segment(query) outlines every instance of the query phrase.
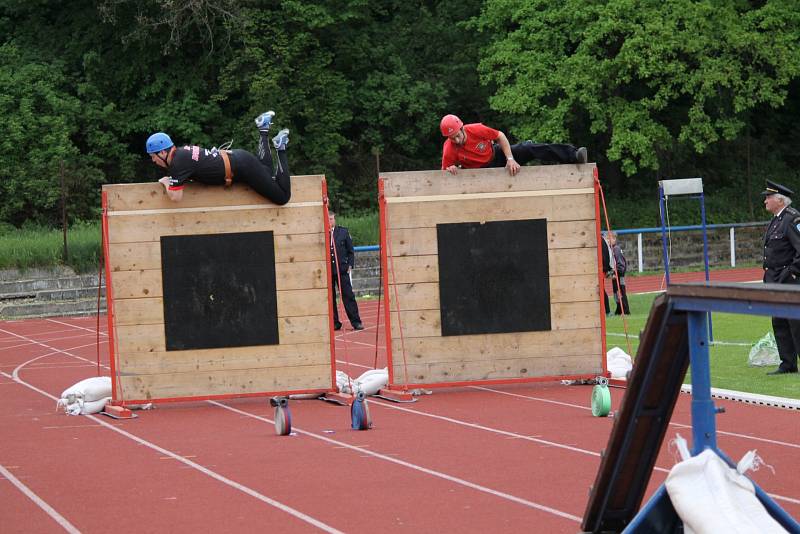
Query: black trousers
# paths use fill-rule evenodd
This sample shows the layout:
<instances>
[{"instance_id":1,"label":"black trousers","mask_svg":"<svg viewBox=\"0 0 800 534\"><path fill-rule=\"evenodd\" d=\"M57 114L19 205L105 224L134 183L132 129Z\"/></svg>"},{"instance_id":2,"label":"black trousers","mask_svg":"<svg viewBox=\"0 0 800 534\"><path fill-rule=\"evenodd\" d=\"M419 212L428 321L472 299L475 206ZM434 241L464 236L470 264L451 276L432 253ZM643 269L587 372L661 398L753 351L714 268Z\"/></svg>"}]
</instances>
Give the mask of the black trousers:
<instances>
[{"instance_id":1,"label":"black trousers","mask_svg":"<svg viewBox=\"0 0 800 534\"><path fill-rule=\"evenodd\" d=\"M616 277L612 278L612 283L614 298L616 305L615 315L630 314L630 308L628 302L626 290L626 286L624 282L624 277L620 277L620 287L618 287Z\"/></svg>"},{"instance_id":2,"label":"black trousers","mask_svg":"<svg viewBox=\"0 0 800 534\"><path fill-rule=\"evenodd\" d=\"M265 132L261 137L259 145L259 158L247 151L239 149L233 150L231 159L235 182L245 182L258 193L276 204L281 205L288 203L291 197L291 182L286 151L276 151L278 156L278 171L274 172L273 158L269 146L269 140Z\"/></svg>"},{"instance_id":3,"label":"black trousers","mask_svg":"<svg viewBox=\"0 0 800 534\"><path fill-rule=\"evenodd\" d=\"M772 325L781 362L779 369L785 371L797 372L798 368L798 354L800 351L800 320L792 320L784 318L772 317ZM777 283L780 278L780 274L771 269L765 271L764 282ZM792 281L790 279L783 282L785 284L800 284L800 279Z\"/></svg>"},{"instance_id":4,"label":"black trousers","mask_svg":"<svg viewBox=\"0 0 800 534\"><path fill-rule=\"evenodd\" d=\"M557 144L535 143L531 141L525 141L521 143L511 145L511 150L515 160L522 166L533 160L549 163L558 163L563 164L576 163L576 147L569 144ZM494 158L486 167L504 167L506 164L506 158L498 144L494 144Z\"/></svg>"},{"instance_id":5,"label":"black trousers","mask_svg":"<svg viewBox=\"0 0 800 534\"><path fill-rule=\"evenodd\" d=\"M344 306L348 319L352 326L362 322L360 318L359 312L352 286L349 274L345 271L338 271L341 278L341 292ZM341 324L338 313L337 299L336 294L339 283L339 278L335 266L332 265L333 291L333 296L334 300L333 304L334 324L336 327Z\"/></svg>"}]
</instances>

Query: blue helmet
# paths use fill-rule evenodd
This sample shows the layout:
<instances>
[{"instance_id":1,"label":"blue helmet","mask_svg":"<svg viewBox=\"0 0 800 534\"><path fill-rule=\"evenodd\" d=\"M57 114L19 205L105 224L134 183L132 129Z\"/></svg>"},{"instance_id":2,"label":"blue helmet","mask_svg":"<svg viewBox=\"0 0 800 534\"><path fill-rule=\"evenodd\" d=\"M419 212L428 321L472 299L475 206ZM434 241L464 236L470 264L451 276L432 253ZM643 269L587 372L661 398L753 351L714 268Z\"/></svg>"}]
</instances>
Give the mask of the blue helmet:
<instances>
[{"instance_id":1,"label":"blue helmet","mask_svg":"<svg viewBox=\"0 0 800 534\"><path fill-rule=\"evenodd\" d=\"M151 154L156 153L168 149L174 145L170 137L165 133L161 132L158 132L151 135L146 142L146 153Z\"/></svg>"}]
</instances>

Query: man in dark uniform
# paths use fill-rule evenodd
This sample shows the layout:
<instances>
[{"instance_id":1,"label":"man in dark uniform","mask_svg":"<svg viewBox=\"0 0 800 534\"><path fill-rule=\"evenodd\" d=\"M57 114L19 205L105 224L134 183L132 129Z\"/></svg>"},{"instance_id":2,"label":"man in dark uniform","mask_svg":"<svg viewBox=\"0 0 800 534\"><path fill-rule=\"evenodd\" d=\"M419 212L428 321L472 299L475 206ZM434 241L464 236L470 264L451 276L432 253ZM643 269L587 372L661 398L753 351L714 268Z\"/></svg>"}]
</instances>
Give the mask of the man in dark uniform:
<instances>
[{"instance_id":1,"label":"man in dark uniform","mask_svg":"<svg viewBox=\"0 0 800 534\"><path fill-rule=\"evenodd\" d=\"M286 147L289 141L289 129L283 129L272 139L278 158L278 169L274 175L273 160L267 136L272 120L276 114L272 111L267 111L254 120L259 131L259 152L257 156L247 151L238 149L233 150L207 149L197 146L184 146L178 149L166 133L158 132L150 136L146 143L146 150L154 164L167 170L170 174L158 180L165 187L168 197L178 203L182 198L185 184L192 181L197 181L205 184L230 186L234 182L245 182L262 196L279 205L284 205L290 200L291 194L290 176L286 152Z\"/></svg>"},{"instance_id":2,"label":"man in dark uniform","mask_svg":"<svg viewBox=\"0 0 800 534\"><path fill-rule=\"evenodd\" d=\"M764 254L763 263L765 283L790 284L800 284L800 212L790 206L793 192L784 186L768 180L766 188L762 193L766 209L774 215L768 227L764 240ZM773 317L772 323L781 363L777 370L767 373L771 375L798 372L798 351L800 351L800 321Z\"/></svg>"},{"instance_id":3,"label":"man in dark uniform","mask_svg":"<svg viewBox=\"0 0 800 534\"><path fill-rule=\"evenodd\" d=\"M613 253L607 237L605 233L601 233L600 247L602 256L602 267L604 276L608 277L613 275L613 268L611 264L611 258L613 257ZM601 288L603 295L604 311L607 316L610 315L609 297L605 289L605 284L603 284Z\"/></svg>"},{"instance_id":4,"label":"man in dark uniform","mask_svg":"<svg viewBox=\"0 0 800 534\"><path fill-rule=\"evenodd\" d=\"M329 223L331 230L331 260L334 304L333 309L335 330L341 330L342 324L339 319L338 308L336 302L336 289L341 278L341 293L345 310L352 327L356 330L364 330L350 279L350 272L354 265L355 255L351 237L347 228L336 225L335 213L329 210Z\"/></svg>"}]
</instances>

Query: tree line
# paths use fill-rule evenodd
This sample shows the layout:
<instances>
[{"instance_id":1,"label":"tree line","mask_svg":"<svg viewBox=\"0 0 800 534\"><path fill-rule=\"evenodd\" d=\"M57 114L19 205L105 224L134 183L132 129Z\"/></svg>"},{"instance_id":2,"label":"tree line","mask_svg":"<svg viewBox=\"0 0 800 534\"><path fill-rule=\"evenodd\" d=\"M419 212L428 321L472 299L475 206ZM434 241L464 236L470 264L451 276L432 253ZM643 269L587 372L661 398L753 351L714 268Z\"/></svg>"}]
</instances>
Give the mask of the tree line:
<instances>
[{"instance_id":1,"label":"tree line","mask_svg":"<svg viewBox=\"0 0 800 534\"><path fill-rule=\"evenodd\" d=\"M334 0L75 0L68 2L5 0L0 6L0 106L6 127L0 139L0 223L58 225L61 219L61 180L66 184L70 220L97 219L102 183L154 181L161 175L144 154L144 140L154 131L167 131L176 142L218 146L231 139L235 147L255 150L257 137L252 118L270 108L277 112L275 124L292 130L289 153L292 174L325 173L334 206L347 214L375 209L377 172L439 168L442 140L437 124L444 113L456 113L467 122L480 121L502 130L512 139L571 143L589 148L590 161L597 162L614 227L652 226L658 222L656 184L659 179L703 177L709 222L736 222L766 218L758 194L766 177L800 190L800 174L794 165L800 114L800 3L793 0L609 0L605 1L477 0L404 1ZM675 207L675 224L696 221L696 207Z\"/></svg>"}]
</instances>

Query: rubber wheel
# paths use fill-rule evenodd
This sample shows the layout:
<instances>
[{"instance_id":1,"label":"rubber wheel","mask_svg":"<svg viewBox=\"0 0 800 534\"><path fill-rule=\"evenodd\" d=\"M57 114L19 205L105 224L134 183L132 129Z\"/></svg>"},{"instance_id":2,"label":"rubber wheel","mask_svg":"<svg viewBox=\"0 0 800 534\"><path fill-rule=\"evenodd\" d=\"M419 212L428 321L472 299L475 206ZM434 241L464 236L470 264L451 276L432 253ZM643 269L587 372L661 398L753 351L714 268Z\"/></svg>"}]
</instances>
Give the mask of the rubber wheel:
<instances>
[{"instance_id":1,"label":"rubber wheel","mask_svg":"<svg viewBox=\"0 0 800 534\"><path fill-rule=\"evenodd\" d=\"M278 405L275 409L275 419L274 417L276 434L280 436L290 435L291 431L291 415L287 405Z\"/></svg>"},{"instance_id":2,"label":"rubber wheel","mask_svg":"<svg viewBox=\"0 0 800 534\"><path fill-rule=\"evenodd\" d=\"M609 414L611 407L611 395L609 389L606 385L597 385L593 387L591 405L592 415L596 417L604 417Z\"/></svg>"},{"instance_id":3,"label":"rubber wheel","mask_svg":"<svg viewBox=\"0 0 800 534\"><path fill-rule=\"evenodd\" d=\"M366 406L366 401L363 392L359 392L358 396L353 401L351 408L351 425L354 430L365 430L369 429L371 423L368 409Z\"/></svg>"}]
</instances>

